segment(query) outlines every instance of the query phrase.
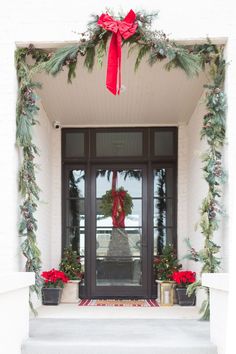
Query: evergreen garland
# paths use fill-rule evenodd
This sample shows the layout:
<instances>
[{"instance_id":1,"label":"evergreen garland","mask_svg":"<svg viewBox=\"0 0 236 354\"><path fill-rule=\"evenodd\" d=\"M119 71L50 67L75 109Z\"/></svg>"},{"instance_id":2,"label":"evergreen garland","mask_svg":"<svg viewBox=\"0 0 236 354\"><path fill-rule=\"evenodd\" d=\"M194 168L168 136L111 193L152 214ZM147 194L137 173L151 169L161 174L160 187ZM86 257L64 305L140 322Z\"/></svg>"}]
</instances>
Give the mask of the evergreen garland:
<instances>
[{"instance_id":1,"label":"evergreen garland","mask_svg":"<svg viewBox=\"0 0 236 354\"><path fill-rule=\"evenodd\" d=\"M32 81L31 68L26 62L27 55L32 54L32 45L28 48L22 48L17 50L15 55L18 83L18 96L16 112L16 141L22 152L22 161L19 173L19 192L21 197L20 212L20 218L18 231L21 238L22 236L21 249L23 254L26 258L26 262L25 267L26 271L35 273L35 285L31 286L30 290L34 292L39 296L40 295L41 283L40 272L41 266L40 251L38 247L36 237L37 225L37 221L34 216L37 209L37 205L39 198L39 194L40 190L35 177L36 165L34 161L35 157L39 152L32 140L32 128L37 122L36 118L39 108L36 103L37 97L35 92L35 88L41 85ZM46 58L45 52L36 49L33 56L37 63ZM33 311L35 311L30 297L30 305Z\"/></svg>"},{"instance_id":2,"label":"evergreen garland","mask_svg":"<svg viewBox=\"0 0 236 354\"><path fill-rule=\"evenodd\" d=\"M225 69L226 65L223 54L223 49L209 43L202 46L195 47L195 51L201 54L203 59L203 64L208 63L210 66L210 71L212 82L210 85L204 85L207 89L206 98L206 106L208 111L203 118L203 126L201 132L201 138L206 140L208 145L208 149L202 156L203 169L204 173L204 177L208 185L208 195L203 199L200 211L200 220L199 225L204 238L204 246L202 250L198 251L191 247L190 243L188 242L190 253L188 258L202 263L202 273L213 273L218 272L220 268L221 260L219 256L220 248L213 240L215 231L219 228L220 217L223 212L223 208L221 204L221 199L223 195L223 186L225 182L226 176L223 166L222 157L222 151L225 141L226 96L223 90ZM205 288L207 294L207 298L203 303L200 311L202 314L202 320L208 320L210 316L209 295L209 289ZM192 284L188 287L188 293L191 294L201 287L201 282L199 281Z\"/></svg>"},{"instance_id":3,"label":"evergreen garland","mask_svg":"<svg viewBox=\"0 0 236 354\"><path fill-rule=\"evenodd\" d=\"M157 13L149 14L137 12L137 19L138 27L135 34L126 40L123 40L123 44L127 44L130 52L137 49L137 58L135 64L136 71L144 58L148 54L148 63L152 65L167 58L168 61L165 66L166 70L170 70L177 67L183 70L188 76L192 77L200 73L202 64L201 57L198 52L193 52L191 47L177 45L175 42L169 40L165 34L161 31L151 31L152 20L156 18ZM61 71L65 65L69 68L68 75L68 83L75 77L75 71L78 55L85 56L84 65L90 72L94 68L96 55L98 63L101 67L106 50L108 40L112 33L97 25L98 16L93 16L92 20L89 24L86 32L82 33L78 44L57 49L48 61L39 67L39 71L44 70L50 74L55 75ZM117 18L122 20L122 17Z\"/></svg>"},{"instance_id":4,"label":"evergreen garland","mask_svg":"<svg viewBox=\"0 0 236 354\"><path fill-rule=\"evenodd\" d=\"M204 199L201 208L201 218L200 223L201 231L204 237L204 249L198 252L190 247L190 258L203 263L202 272L215 272L219 269L220 259L217 255L220 248L213 241L213 235L219 224L219 217L222 213L222 207L220 201L222 194L222 186L225 180L225 173L222 166L222 150L225 140L225 122L226 98L223 89L225 66L223 55L223 48L219 48L209 42L200 46L181 46L169 40L163 31L151 31L152 20L156 18L156 13L150 14L138 12L137 17L138 28L135 34L122 43L128 45L131 51L137 48L137 56L135 64L135 71L146 56L150 65L166 59L165 69L180 68L189 76L197 75L200 71L205 69L206 65L210 65L210 71L212 79L212 84L206 86L207 90L206 104L208 112L204 117L201 138L206 140L209 148L202 157L204 176L209 187L208 194ZM98 16L94 16L89 24L86 32L81 34L77 44L58 49L54 53L35 48L31 45L27 48L20 48L16 50L16 65L19 89L18 94L16 117L17 130L16 135L17 144L22 151L22 163L19 174L19 189L21 196L19 234L24 238L21 246L22 252L26 258L26 271L33 271L36 275L36 285L30 288L38 294L40 293L40 271L41 261L36 239L37 222L34 216L37 209L39 194L39 188L36 181L35 173L36 167L34 160L38 151L32 140L32 127L37 123L36 116L39 109L36 103L37 98L35 90L40 85L32 81L33 74L42 71L55 75L61 71L65 65L68 69L68 83L76 76L75 72L79 55L85 57L84 64L90 72L93 69L96 57L99 65L102 65L103 59L106 52L107 43L111 33L97 25ZM204 318L207 318L209 307L209 301L203 306ZM27 64L26 59L29 54L35 60L32 66ZM190 292L196 289L201 283L195 283L188 288ZM117 19L123 19L122 15Z\"/></svg>"}]
</instances>

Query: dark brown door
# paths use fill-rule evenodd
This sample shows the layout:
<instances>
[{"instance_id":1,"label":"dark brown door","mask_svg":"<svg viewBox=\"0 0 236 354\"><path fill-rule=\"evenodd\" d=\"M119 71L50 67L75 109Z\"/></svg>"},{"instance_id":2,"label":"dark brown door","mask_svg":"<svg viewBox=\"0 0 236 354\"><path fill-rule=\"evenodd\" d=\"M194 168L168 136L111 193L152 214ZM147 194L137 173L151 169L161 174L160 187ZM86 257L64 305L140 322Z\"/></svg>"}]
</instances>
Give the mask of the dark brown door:
<instances>
[{"instance_id":1,"label":"dark brown door","mask_svg":"<svg viewBox=\"0 0 236 354\"><path fill-rule=\"evenodd\" d=\"M80 285L80 298L110 297L145 298L156 297L156 290L155 277L153 269L153 258L162 253L163 247L169 242L177 248L177 128L134 128L68 129L62 129L62 254L65 247L70 246L77 252L81 260L84 277ZM124 224L114 225L111 207L115 201L110 199L110 211L104 213L104 196L113 190L118 191L122 186L131 199L134 206L124 214Z\"/></svg>"},{"instance_id":2,"label":"dark brown door","mask_svg":"<svg viewBox=\"0 0 236 354\"><path fill-rule=\"evenodd\" d=\"M91 236L90 240L91 244L91 280L91 297L147 297L147 198L147 175L145 166L127 166L123 165L115 166L105 166L97 165L92 167L91 190L91 215L92 219Z\"/></svg>"}]
</instances>

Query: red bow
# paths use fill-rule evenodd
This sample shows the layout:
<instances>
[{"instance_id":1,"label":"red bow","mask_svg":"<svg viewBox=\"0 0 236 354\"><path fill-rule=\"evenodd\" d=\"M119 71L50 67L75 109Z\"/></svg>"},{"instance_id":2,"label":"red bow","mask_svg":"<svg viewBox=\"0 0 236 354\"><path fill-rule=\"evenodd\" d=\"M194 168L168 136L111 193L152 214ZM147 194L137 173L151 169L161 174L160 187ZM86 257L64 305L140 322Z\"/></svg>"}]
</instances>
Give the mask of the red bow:
<instances>
[{"instance_id":1,"label":"red bow","mask_svg":"<svg viewBox=\"0 0 236 354\"><path fill-rule=\"evenodd\" d=\"M121 192L116 191L112 191L113 202L112 213L112 218L113 226L116 228L125 228L125 222L124 224L125 219L124 204L124 200L126 193L125 191L119 191Z\"/></svg>"},{"instance_id":2,"label":"red bow","mask_svg":"<svg viewBox=\"0 0 236 354\"><path fill-rule=\"evenodd\" d=\"M106 85L108 89L115 95L120 93L121 83L121 52L122 38L127 39L133 35L136 31L138 25L135 23L136 15L133 10L130 10L126 17L125 17L123 21L114 20L112 17L107 14L102 14L99 18L97 23L102 27L107 30L113 32L110 44L108 58L107 74L106 81Z\"/></svg>"}]
</instances>

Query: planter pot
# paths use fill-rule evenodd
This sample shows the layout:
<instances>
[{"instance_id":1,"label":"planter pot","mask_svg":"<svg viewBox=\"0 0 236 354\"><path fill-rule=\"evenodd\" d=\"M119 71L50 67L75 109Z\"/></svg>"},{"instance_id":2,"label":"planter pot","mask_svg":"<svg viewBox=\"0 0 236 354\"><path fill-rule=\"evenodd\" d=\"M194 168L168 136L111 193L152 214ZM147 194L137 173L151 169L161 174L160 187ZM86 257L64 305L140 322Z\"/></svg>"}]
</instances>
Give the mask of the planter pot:
<instances>
[{"instance_id":1,"label":"planter pot","mask_svg":"<svg viewBox=\"0 0 236 354\"><path fill-rule=\"evenodd\" d=\"M62 288L42 288L42 301L43 305L57 305L60 303L62 292Z\"/></svg>"},{"instance_id":2,"label":"planter pot","mask_svg":"<svg viewBox=\"0 0 236 354\"><path fill-rule=\"evenodd\" d=\"M62 294L61 302L64 303L77 303L79 299L79 286L80 280L71 280L67 283L66 283L63 289Z\"/></svg>"},{"instance_id":3,"label":"planter pot","mask_svg":"<svg viewBox=\"0 0 236 354\"><path fill-rule=\"evenodd\" d=\"M189 297L186 292L188 290L185 288L176 288L177 296L179 305L182 306L194 306L196 302L196 296L197 295L193 294Z\"/></svg>"}]
</instances>

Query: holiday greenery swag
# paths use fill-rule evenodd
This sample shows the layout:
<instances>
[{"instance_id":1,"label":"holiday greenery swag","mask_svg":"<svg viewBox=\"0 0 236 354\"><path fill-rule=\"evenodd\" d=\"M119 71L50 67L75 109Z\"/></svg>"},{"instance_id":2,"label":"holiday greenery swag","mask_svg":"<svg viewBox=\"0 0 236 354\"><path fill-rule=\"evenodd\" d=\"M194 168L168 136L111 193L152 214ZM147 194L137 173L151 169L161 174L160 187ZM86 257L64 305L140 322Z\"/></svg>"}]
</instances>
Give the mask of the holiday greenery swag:
<instances>
[{"instance_id":1,"label":"holiday greenery swag","mask_svg":"<svg viewBox=\"0 0 236 354\"><path fill-rule=\"evenodd\" d=\"M25 271L34 272L36 276L36 283L30 289L40 295L41 283L40 273L41 265L41 258L36 238L37 222L35 215L37 210L40 190L36 180L36 165L34 161L38 150L32 139L32 129L37 123L36 117L38 112L36 88L40 88L40 84L33 81L34 74L43 70L54 76L64 69L68 68L68 82L71 83L76 74L76 69L79 57L84 57L84 65L91 72L96 59L101 66L105 55L108 41L117 27L119 43L128 45L130 50L136 53L135 71L145 57L151 66L160 61L165 60L165 69L170 70L177 67L182 70L190 77L197 75L202 70L207 70L210 75L211 82L206 85L206 104L207 112L204 116L201 138L206 140L208 147L202 158L204 177L208 186L208 192L202 203L200 212L201 216L199 224L204 241L203 249L198 251L190 247L189 257L193 260L202 262L202 272L217 272L221 262L218 255L220 248L213 240L215 231L218 229L220 217L223 209L221 203L225 178L222 160L222 150L225 143L225 131L226 97L223 91L226 64L224 59L223 46L213 45L208 39L204 45L182 45L170 40L162 31L152 30L151 25L157 14L150 14L143 12L136 12L135 17L131 13L130 24L134 27L131 36L123 36L119 23L124 21L124 15L115 16L111 13L113 30L98 22L100 16L93 16L92 21L88 24L87 31L79 35L78 43L58 49L54 52L50 50L37 49L31 45L26 48L18 48L15 54L18 84L18 94L16 114L16 138L18 146L21 150L22 161L19 173L19 189L22 201L20 205L20 211L19 234L22 238L21 246L22 252L26 259ZM203 319L209 318L209 295L202 307ZM189 292L194 292L202 283L198 281L189 286ZM33 59L33 65L27 62L28 55ZM121 52L115 60L120 60Z\"/></svg>"},{"instance_id":2,"label":"holiday greenery swag","mask_svg":"<svg viewBox=\"0 0 236 354\"><path fill-rule=\"evenodd\" d=\"M182 266L179 262L176 256L174 249L172 245L166 245L163 249L162 254L155 257L154 259L153 266L155 271L156 277L156 279L165 281L167 280L168 281L172 280L172 274L182 268Z\"/></svg>"},{"instance_id":3,"label":"holiday greenery swag","mask_svg":"<svg viewBox=\"0 0 236 354\"><path fill-rule=\"evenodd\" d=\"M43 287L46 288L63 288L65 283L67 283L69 279L64 272L58 270L53 268L49 271L45 271L41 273L41 277L43 278Z\"/></svg>"},{"instance_id":4,"label":"holiday greenery swag","mask_svg":"<svg viewBox=\"0 0 236 354\"><path fill-rule=\"evenodd\" d=\"M82 277L81 267L80 258L77 253L77 252L72 250L72 247L66 247L64 251L62 261L61 259L60 265L59 267L61 271L65 273L67 277L71 280L80 280Z\"/></svg>"}]
</instances>

